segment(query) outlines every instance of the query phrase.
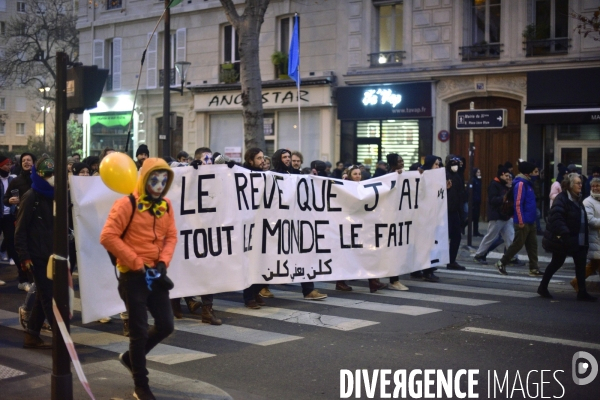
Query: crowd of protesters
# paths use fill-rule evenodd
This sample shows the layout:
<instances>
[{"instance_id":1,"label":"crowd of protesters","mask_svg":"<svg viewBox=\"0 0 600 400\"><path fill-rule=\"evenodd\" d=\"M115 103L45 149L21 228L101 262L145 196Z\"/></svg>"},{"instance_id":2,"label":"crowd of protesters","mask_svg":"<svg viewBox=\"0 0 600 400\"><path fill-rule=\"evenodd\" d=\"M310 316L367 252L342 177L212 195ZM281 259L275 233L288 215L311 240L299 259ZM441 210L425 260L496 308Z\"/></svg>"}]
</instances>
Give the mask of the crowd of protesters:
<instances>
[{"instance_id":1,"label":"crowd of protesters","mask_svg":"<svg viewBox=\"0 0 600 400\"><path fill-rule=\"evenodd\" d=\"M545 233L540 226L542 196L539 168L533 163L521 160L516 164L519 172L515 177L510 161L500 166L487 188L487 231L484 235L478 231L482 198L482 170L472 168L472 180L465 181L465 159L449 153L445 160L433 154L410 166L409 170L423 172L445 167L449 257L448 270L466 270L457 261L461 238L467 223L468 205L468 185L472 188L471 214L474 236L483 236L474 258L475 262L486 265L489 252L504 243L504 256L494 265L500 274L508 276L507 265L523 264L516 255L525 246L529 260L529 275L542 278L537 293L544 298L553 298L547 289L550 280L568 256L574 258L575 276L571 283L580 301L596 301L586 290L585 279L599 270L600 262L600 167L595 167L590 178L583 176L576 165L558 166L559 175L550 189L550 207ZM132 373L137 393L143 398L153 398L148 385L145 354L173 331L173 318L183 318L181 299L169 299L170 281L167 277L167 269L173 252L176 234L170 201L165 197L173 178L172 167L206 168L212 164L237 164L227 157L206 147L197 148L192 156L183 150L174 157L151 158L148 147L143 143L136 150L134 161L140 173L135 193L115 202L102 233L101 242L116 258L116 267L120 270L119 293L128 311L121 314L124 336L131 336L129 351L120 355L120 362ZM27 292L25 302L19 309L19 319L25 331L24 348L52 348L39 337L41 329L52 330L52 281L46 277L46 264L52 253L53 231L54 161L45 155L38 160L34 154L22 153L16 163L0 154L0 185L4 206L0 221L3 240L0 256L17 267L18 289ZM404 174L405 168L403 157L397 153L388 154L385 161L378 161L372 175L369 166L336 162L335 167L328 161L314 160L306 164L302 152L279 149L270 157L257 147L246 150L242 167L252 171L270 171L286 174L308 174L358 182L388 174ZM101 160L116 150L106 147L99 156L90 156L82 160L77 153L67 159L68 173L77 176L98 176ZM222 323L213 309L214 294L183 298L190 313L199 314L202 322L214 325ZM254 284L243 291L244 305L252 310L266 306L265 299L274 297L267 284ZM368 279L370 293L382 290L410 290L393 275L386 284L377 279ZM305 300L324 300L328 296L316 290L313 282L304 282L300 287ZM544 272L539 267L536 235L542 235L542 247L553 255ZM437 283L436 266L411 272L411 278ZM139 239L145 235L151 243L158 237L162 244L159 252ZM349 293L353 288L345 281L336 281L335 290ZM70 235L70 256L72 267L76 265L74 235ZM146 289L148 279L156 279L158 290L150 292ZM146 308L155 317L155 325L148 330ZM124 234L136 231L137 240ZM110 322L109 316L99 322ZM74 229L70 216L69 229Z\"/></svg>"}]
</instances>

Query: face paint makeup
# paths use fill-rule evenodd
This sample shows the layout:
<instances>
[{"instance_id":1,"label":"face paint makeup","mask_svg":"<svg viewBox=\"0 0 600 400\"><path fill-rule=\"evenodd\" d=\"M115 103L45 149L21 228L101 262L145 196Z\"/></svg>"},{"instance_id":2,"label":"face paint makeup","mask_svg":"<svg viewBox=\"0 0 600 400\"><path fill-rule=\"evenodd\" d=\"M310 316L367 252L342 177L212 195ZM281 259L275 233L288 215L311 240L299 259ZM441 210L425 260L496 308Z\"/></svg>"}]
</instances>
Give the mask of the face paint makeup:
<instances>
[{"instance_id":1,"label":"face paint makeup","mask_svg":"<svg viewBox=\"0 0 600 400\"><path fill-rule=\"evenodd\" d=\"M151 197L156 198L160 197L166 186L168 181L168 173L165 171L156 171L152 172L148 178L146 185L146 191Z\"/></svg>"}]
</instances>

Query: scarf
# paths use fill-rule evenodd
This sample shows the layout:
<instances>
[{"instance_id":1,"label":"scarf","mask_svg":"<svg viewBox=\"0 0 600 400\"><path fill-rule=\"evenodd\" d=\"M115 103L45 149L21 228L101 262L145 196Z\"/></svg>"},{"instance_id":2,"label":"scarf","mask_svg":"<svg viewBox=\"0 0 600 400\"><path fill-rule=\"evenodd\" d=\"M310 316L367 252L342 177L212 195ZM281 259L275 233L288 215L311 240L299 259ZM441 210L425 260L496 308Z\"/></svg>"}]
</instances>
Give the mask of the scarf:
<instances>
[{"instance_id":1,"label":"scarf","mask_svg":"<svg viewBox=\"0 0 600 400\"><path fill-rule=\"evenodd\" d=\"M31 173L30 178L31 176L32 183L31 188L42 195L49 198L54 199L54 189L45 179L41 177L36 173L35 166L32 166Z\"/></svg>"},{"instance_id":2,"label":"scarf","mask_svg":"<svg viewBox=\"0 0 600 400\"><path fill-rule=\"evenodd\" d=\"M149 212L157 218L161 217L166 213L168 208L167 203L162 197L157 199L156 199L148 195L144 197L139 199L137 206L139 212L143 212L149 210Z\"/></svg>"}]
</instances>

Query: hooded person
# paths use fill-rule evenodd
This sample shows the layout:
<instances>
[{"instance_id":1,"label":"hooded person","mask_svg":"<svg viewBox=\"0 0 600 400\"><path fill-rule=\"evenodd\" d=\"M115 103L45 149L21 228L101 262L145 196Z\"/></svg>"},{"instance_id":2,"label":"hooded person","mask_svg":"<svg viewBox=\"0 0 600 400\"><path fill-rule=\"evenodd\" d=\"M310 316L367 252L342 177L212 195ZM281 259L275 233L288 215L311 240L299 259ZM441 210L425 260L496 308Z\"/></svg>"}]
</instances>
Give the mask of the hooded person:
<instances>
[{"instance_id":1,"label":"hooded person","mask_svg":"<svg viewBox=\"0 0 600 400\"><path fill-rule=\"evenodd\" d=\"M273 155L271 159L274 172L283 173L296 174L300 174L300 172L292 168L291 163L291 152L286 149L278 149Z\"/></svg>"},{"instance_id":2,"label":"hooded person","mask_svg":"<svg viewBox=\"0 0 600 400\"><path fill-rule=\"evenodd\" d=\"M90 167L85 163L81 162L77 162L73 164L72 169L72 174L75 176L90 176Z\"/></svg>"},{"instance_id":3,"label":"hooded person","mask_svg":"<svg viewBox=\"0 0 600 400\"><path fill-rule=\"evenodd\" d=\"M424 162L421 168L423 171L428 170L434 169L435 165L435 168L439 168L439 157L438 157L434 155L429 155L425 157ZM436 162L437 162L437 166L436 167Z\"/></svg>"},{"instance_id":4,"label":"hooded person","mask_svg":"<svg viewBox=\"0 0 600 400\"><path fill-rule=\"evenodd\" d=\"M26 152L21 154L19 161L20 163L20 172L18 176L10 181L4 193L3 201L5 206L10 208L10 216L6 215L4 220L8 225L9 232L4 232L5 237L14 244L14 230L17 212L22 198L31 187L32 183L32 170L36 161L36 157L31 153ZM18 289L28 292L31 287L31 283L27 273L20 268L20 260L16 251L12 251L13 255L12 258L18 271ZM13 219L12 227L10 227L9 219Z\"/></svg>"},{"instance_id":5,"label":"hooded person","mask_svg":"<svg viewBox=\"0 0 600 400\"><path fill-rule=\"evenodd\" d=\"M40 338L40 334L45 318L51 325L53 320L52 303L53 286L52 281L48 279L46 272L46 264L53 253L54 193L54 160L44 157L37 162L37 169L33 166L31 176L32 182L31 189L25 193L21 200L18 212L15 234L15 247L19 257L21 269L32 273L36 287L36 299L27 323L27 328L25 332L24 347L28 348L49 349L53 346Z\"/></svg>"},{"instance_id":6,"label":"hooded person","mask_svg":"<svg viewBox=\"0 0 600 400\"><path fill-rule=\"evenodd\" d=\"M167 269L173 256L178 234L174 217L175 211L170 200L166 196L173 180L174 174L165 161L159 158L147 158L141 168L136 187L132 195L121 198L114 203L108 216L100 237L100 243L116 257L116 267L121 272L118 287L119 294L126 306L129 317L129 327L130 339L129 350L119 356L120 363L132 373L135 387L134 394L136 398L154 398L150 389L146 364L146 354L174 331L173 315L169 294L172 284L166 277ZM153 326L149 328L147 310L151 313L155 321ZM155 278L149 288L146 280Z\"/></svg>"}]
</instances>

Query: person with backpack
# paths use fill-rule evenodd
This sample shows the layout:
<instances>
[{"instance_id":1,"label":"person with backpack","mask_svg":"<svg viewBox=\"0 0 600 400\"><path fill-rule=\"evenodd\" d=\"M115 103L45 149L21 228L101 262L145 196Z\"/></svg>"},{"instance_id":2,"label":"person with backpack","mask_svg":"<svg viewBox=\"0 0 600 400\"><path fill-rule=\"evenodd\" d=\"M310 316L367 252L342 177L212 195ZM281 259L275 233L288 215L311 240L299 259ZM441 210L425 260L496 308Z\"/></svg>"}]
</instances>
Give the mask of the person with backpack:
<instances>
[{"instance_id":1,"label":"person with backpack","mask_svg":"<svg viewBox=\"0 0 600 400\"><path fill-rule=\"evenodd\" d=\"M47 276L46 270L48 261L53 253L54 193L54 160L43 156L31 170L31 188L20 199L15 232L15 247L20 261L20 266L22 270L31 272L36 288L36 295L35 302L26 326L23 348L51 349L53 344L44 342L40 337L40 332L46 318L51 326L53 319L52 304L53 286L52 282Z\"/></svg>"},{"instance_id":2,"label":"person with backpack","mask_svg":"<svg viewBox=\"0 0 600 400\"><path fill-rule=\"evenodd\" d=\"M166 162L159 158L148 158L143 163L133 196L135 207L133 209L131 196L123 197L116 201L112 207L100 237L100 242L116 259L116 267L120 272L118 287L119 295L125 304L129 317L129 327L130 337L129 350L119 356L120 363L132 374L135 386L134 397L138 399L156 399L150 390L146 362L146 354L174 331L174 318L168 291L174 286L166 274L175 249L178 233L176 228L173 207L171 201L165 197L173 180L174 174ZM154 325L148 328L148 310L154 318Z\"/></svg>"},{"instance_id":3,"label":"person with backpack","mask_svg":"<svg viewBox=\"0 0 600 400\"><path fill-rule=\"evenodd\" d=\"M500 274L507 275L506 267L522 247L525 246L529 260L529 276L541 277L542 273L538 267L537 234L536 223L535 225L537 215L536 200L531 177L539 174L539 170L533 163L525 161L520 161L518 165L519 173L514 179L512 188L513 198L513 219L515 234L514 240L508 248L502 258L495 264ZM510 197L507 202L510 203Z\"/></svg>"},{"instance_id":4,"label":"person with backpack","mask_svg":"<svg viewBox=\"0 0 600 400\"><path fill-rule=\"evenodd\" d=\"M488 229L486 234L483 238L475 255L474 260L482 264L487 264L486 255L493 242L500 236L504 239L506 246L510 247L514 238L514 231L513 224L511 220L512 214L512 208L509 214L504 213L502 205L507 194L511 188L508 184L510 181L510 174L507 168L503 166L499 166L497 175L491 182L488 188L488 205L487 209L488 225Z\"/></svg>"}]
</instances>

